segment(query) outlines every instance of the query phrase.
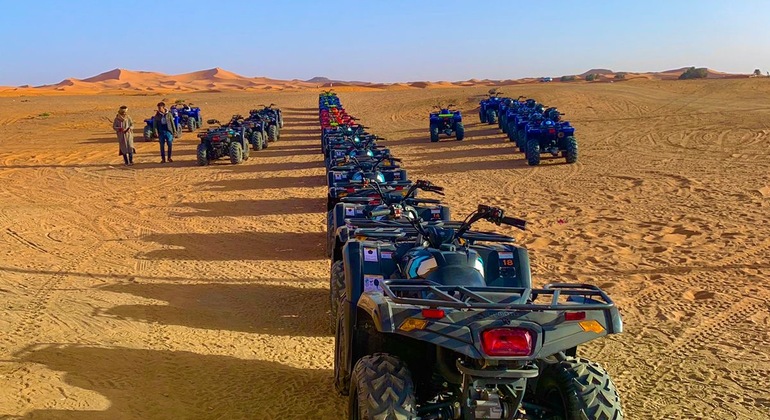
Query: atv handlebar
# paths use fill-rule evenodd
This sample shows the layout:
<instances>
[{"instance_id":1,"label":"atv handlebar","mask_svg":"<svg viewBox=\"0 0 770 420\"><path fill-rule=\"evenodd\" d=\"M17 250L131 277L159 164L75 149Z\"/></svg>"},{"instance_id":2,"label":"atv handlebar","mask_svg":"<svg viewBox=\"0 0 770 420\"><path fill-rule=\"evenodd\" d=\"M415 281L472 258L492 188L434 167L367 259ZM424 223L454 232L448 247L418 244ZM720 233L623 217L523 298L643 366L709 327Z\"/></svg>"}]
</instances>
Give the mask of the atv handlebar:
<instances>
[{"instance_id":1,"label":"atv handlebar","mask_svg":"<svg viewBox=\"0 0 770 420\"><path fill-rule=\"evenodd\" d=\"M373 210L367 211L365 215L370 218L375 217L388 216L392 214L392 210L388 206L388 208Z\"/></svg>"}]
</instances>

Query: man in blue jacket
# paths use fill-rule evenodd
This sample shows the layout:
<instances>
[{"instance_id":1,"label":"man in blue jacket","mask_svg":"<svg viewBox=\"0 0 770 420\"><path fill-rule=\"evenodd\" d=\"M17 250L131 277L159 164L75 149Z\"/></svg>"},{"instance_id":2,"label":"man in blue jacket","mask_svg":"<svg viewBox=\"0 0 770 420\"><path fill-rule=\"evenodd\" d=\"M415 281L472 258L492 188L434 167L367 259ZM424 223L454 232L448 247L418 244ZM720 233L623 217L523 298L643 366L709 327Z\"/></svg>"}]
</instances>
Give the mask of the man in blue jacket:
<instances>
[{"instance_id":1,"label":"man in blue jacket","mask_svg":"<svg viewBox=\"0 0 770 420\"><path fill-rule=\"evenodd\" d=\"M153 129L157 132L159 139L161 158L162 158L161 163L166 163L166 152L165 154L166 144L168 147L168 162L173 162L172 157L172 145L176 128L173 115L167 110L164 102L160 102L157 104L158 110L153 118Z\"/></svg>"}]
</instances>

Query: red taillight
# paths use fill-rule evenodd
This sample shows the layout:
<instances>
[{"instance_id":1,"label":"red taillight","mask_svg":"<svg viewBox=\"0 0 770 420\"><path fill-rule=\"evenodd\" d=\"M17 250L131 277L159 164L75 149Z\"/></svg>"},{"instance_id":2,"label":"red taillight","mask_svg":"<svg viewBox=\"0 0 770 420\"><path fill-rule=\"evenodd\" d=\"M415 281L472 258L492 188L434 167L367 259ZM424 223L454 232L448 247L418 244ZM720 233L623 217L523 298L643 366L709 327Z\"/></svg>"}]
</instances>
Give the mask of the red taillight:
<instances>
[{"instance_id":1,"label":"red taillight","mask_svg":"<svg viewBox=\"0 0 770 420\"><path fill-rule=\"evenodd\" d=\"M565 315L565 320L568 321L578 321L583 320L587 317L585 312L566 312Z\"/></svg>"},{"instance_id":2,"label":"red taillight","mask_svg":"<svg viewBox=\"0 0 770 420\"><path fill-rule=\"evenodd\" d=\"M555 134L556 132L556 130L552 128L553 129L548 129L548 133L551 134Z\"/></svg>"},{"instance_id":3,"label":"red taillight","mask_svg":"<svg viewBox=\"0 0 770 420\"><path fill-rule=\"evenodd\" d=\"M397 191L401 191L405 188L402 186L397 186L393 189Z\"/></svg>"},{"instance_id":4,"label":"red taillight","mask_svg":"<svg viewBox=\"0 0 770 420\"><path fill-rule=\"evenodd\" d=\"M347 193L352 193L356 191L357 190L353 187L347 187L346 190Z\"/></svg>"},{"instance_id":5,"label":"red taillight","mask_svg":"<svg viewBox=\"0 0 770 420\"><path fill-rule=\"evenodd\" d=\"M426 309L422 309L422 315L424 318L437 319L443 318L445 316L445 312L443 309L427 308Z\"/></svg>"},{"instance_id":6,"label":"red taillight","mask_svg":"<svg viewBox=\"0 0 770 420\"><path fill-rule=\"evenodd\" d=\"M496 328L482 332L481 336L482 346L485 353L491 356L527 356L532 354L533 348L533 333L529 330L521 328Z\"/></svg>"},{"instance_id":7,"label":"red taillight","mask_svg":"<svg viewBox=\"0 0 770 420\"><path fill-rule=\"evenodd\" d=\"M218 136L213 136L212 139L212 141L219 141L220 139L220 137Z\"/></svg>"}]
</instances>

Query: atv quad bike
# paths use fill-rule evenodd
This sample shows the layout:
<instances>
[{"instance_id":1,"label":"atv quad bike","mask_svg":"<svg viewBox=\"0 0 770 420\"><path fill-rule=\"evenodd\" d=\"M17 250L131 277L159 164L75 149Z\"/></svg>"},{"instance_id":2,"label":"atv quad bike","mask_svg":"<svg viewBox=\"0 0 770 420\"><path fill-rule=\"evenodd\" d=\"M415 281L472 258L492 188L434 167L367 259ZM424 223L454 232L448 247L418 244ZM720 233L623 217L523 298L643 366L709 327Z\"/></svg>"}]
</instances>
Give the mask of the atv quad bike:
<instances>
[{"instance_id":1,"label":"atv quad bike","mask_svg":"<svg viewBox=\"0 0 770 420\"><path fill-rule=\"evenodd\" d=\"M222 126L218 120L211 119L206 122L209 124L218 126L215 128L209 128L207 132L197 134L201 141L197 148L197 162L199 166L204 166L209 164L213 160L229 157L231 164L239 164L249 159L249 144L245 134L245 126L237 127Z\"/></svg>"},{"instance_id":2,"label":"atv quad bike","mask_svg":"<svg viewBox=\"0 0 770 420\"><path fill-rule=\"evenodd\" d=\"M525 151L528 164L533 166L540 164L541 153L549 153L555 157L561 154L565 159L567 164L576 163L578 156L578 144L574 134L574 128L566 121L557 122L547 119L538 124L532 124L527 126L525 139L526 151Z\"/></svg>"},{"instance_id":3,"label":"atv quad bike","mask_svg":"<svg viewBox=\"0 0 770 420\"><path fill-rule=\"evenodd\" d=\"M499 107L502 100L500 96L502 93L495 90L490 90L488 98L482 100L479 104L480 105L479 114L481 123L496 124L499 114Z\"/></svg>"},{"instance_id":4,"label":"atv quad bike","mask_svg":"<svg viewBox=\"0 0 770 420\"><path fill-rule=\"evenodd\" d=\"M153 121L155 117L151 117L144 120L146 124L143 130L143 135L144 141L148 142L154 139L158 138L157 132L154 129Z\"/></svg>"},{"instance_id":5,"label":"atv quad bike","mask_svg":"<svg viewBox=\"0 0 770 420\"><path fill-rule=\"evenodd\" d=\"M461 141L464 139L465 130L462 120L461 111L453 111L449 109L455 105L449 104L447 107L435 106L438 110L437 112L431 112L429 116L430 138L430 142L438 142L440 133L449 136L455 135L456 140Z\"/></svg>"},{"instance_id":6,"label":"atv quad bike","mask_svg":"<svg viewBox=\"0 0 770 420\"><path fill-rule=\"evenodd\" d=\"M352 156L347 165L331 167L327 175L327 184L329 188L327 203L327 211L331 211L341 198L354 193L361 189L371 190L373 194L377 194L368 181L375 181L381 185L396 188L403 193L412 185L408 179L406 170L400 168L397 164L401 160L396 158L384 156L380 158L359 159ZM387 166L382 164L387 161Z\"/></svg>"},{"instance_id":7,"label":"atv quad bike","mask_svg":"<svg viewBox=\"0 0 770 420\"><path fill-rule=\"evenodd\" d=\"M482 220L524 228L524 220L506 217L500 209L481 205L465 222L442 226L413 222L413 229L357 229L353 235L362 239L349 240L343 248L342 292L339 296L335 337L334 380L337 391L349 397L349 419L615 419L623 419L619 395L608 373L599 364L577 356L577 346L604 336L623 332L618 308L604 291L592 285L555 283L538 288L532 287L526 250L512 245L513 237L469 230L474 222Z\"/></svg>"}]
</instances>

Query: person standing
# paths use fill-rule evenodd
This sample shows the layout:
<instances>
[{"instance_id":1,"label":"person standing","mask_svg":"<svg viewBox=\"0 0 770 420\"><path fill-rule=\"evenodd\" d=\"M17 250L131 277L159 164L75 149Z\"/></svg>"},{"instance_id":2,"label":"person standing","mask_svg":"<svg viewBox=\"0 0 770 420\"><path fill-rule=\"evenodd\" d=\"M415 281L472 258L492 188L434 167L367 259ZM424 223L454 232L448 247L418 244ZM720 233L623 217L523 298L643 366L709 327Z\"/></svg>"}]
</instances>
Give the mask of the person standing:
<instances>
[{"instance_id":1,"label":"person standing","mask_svg":"<svg viewBox=\"0 0 770 420\"><path fill-rule=\"evenodd\" d=\"M119 154L123 157L125 166L129 166L133 165L133 156L135 152L133 141L133 123L132 119L127 112L127 106L126 105L120 107L118 112L113 122L113 128L116 132L119 145Z\"/></svg>"},{"instance_id":2,"label":"person standing","mask_svg":"<svg viewBox=\"0 0 770 420\"><path fill-rule=\"evenodd\" d=\"M157 105L158 109L153 119L153 127L159 138L160 149L161 159L162 157L161 163L166 163L166 154L165 150L167 145L168 151L168 162L173 162L172 157L172 146L176 127L172 113L167 109L164 102L159 102Z\"/></svg>"}]
</instances>

